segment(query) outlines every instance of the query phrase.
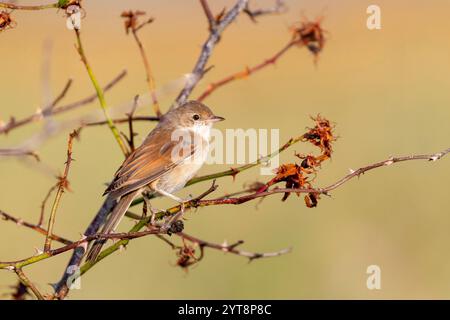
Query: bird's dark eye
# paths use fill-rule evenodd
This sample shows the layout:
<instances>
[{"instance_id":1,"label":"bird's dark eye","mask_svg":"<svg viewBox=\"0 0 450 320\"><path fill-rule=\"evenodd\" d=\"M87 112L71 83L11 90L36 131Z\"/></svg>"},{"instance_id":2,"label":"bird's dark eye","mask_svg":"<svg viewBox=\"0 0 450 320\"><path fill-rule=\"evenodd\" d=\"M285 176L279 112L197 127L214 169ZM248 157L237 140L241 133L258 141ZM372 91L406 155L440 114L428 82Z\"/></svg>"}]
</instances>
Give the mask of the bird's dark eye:
<instances>
[{"instance_id":1,"label":"bird's dark eye","mask_svg":"<svg viewBox=\"0 0 450 320\"><path fill-rule=\"evenodd\" d=\"M197 114L196 114L194 115L193 116L193 120L199 120L200 118L201 117Z\"/></svg>"}]
</instances>

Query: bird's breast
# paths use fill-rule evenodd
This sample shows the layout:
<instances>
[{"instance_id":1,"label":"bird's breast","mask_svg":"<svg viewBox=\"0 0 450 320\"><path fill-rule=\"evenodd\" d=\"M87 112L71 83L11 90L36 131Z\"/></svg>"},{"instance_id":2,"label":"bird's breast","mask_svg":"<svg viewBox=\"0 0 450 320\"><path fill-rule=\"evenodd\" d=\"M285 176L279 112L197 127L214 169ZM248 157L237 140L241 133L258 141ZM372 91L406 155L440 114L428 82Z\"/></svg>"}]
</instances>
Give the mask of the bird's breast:
<instances>
[{"instance_id":1,"label":"bird's breast","mask_svg":"<svg viewBox=\"0 0 450 320\"><path fill-rule=\"evenodd\" d=\"M192 156L186 159L174 167L157 180L156 187L170 193L176 192L184 187L188 181L194 177L203 165L205 163L209 150L209 142L203 140L202 147L195 151Z\"/></svg>"}]
</instances>

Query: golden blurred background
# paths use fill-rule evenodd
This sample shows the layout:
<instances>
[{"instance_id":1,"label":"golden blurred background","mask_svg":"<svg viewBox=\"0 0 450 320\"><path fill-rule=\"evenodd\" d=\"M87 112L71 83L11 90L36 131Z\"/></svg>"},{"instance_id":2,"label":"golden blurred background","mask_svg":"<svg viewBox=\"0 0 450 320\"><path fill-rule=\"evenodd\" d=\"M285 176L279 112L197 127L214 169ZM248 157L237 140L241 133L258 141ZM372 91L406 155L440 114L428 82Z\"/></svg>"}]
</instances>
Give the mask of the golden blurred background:
<instances>
[{"instance_id":1,"label":"golden blurred background","mask_svg":"<svg viewBox=\"0 0 450 320\"><path fill-rule=\"evenodd\" d=\"M372 171L334 191L331 198L323 197L317 208L307 209L302 199L292 196L283 204L278 196L267 198L255 208L256 201L237 206L221 206L205 208L187 214L186 232L213 242L245 240L242 249L261 252L293 247L292 253L279 257L249 262L244 258L207 249L205 260L187 272L175 267L176 253L156 238L146 237L132 241L125 252L116 253L89 271L81 280L82 288L71 292L70 299L259 299L450 298L450 200L449 193L450 167L449 158L436 162L408 162ZM354 169L396 155L438 152L449 147L450 127L449 2L444 0L421 1L417 0L377 1L382 13L382 29L371 31L366 28L367 8L374 1L355 0L327 1L321 0L305 1L287 0L289 10L286 14L262 17L255 24L243 14L226 30L210 61L214 66L191 97L198 96L209 82L264 60L289 41L289 26L301 18L302 13L311 18L324 15L323 26L328 32L326 46L315 68L311 53L296 47L272 67L220 89L205 101L215 112L228 120L217 128L280 128L281 143L300 134L311 124L309 116L319 113L335 122L338 139L332 161L325 163L314 185L326 186ZM125 34L120 14L125 9L143 9L157 20L140 32L158 85L168 83L191 71L207 33L207 22L197 0L148 1L141 0L119 1L84 1L86 16L82 22L82 35L86 53L100 82L105 84L123 69L128 69L128 76L106 95L108 104L115 105L147 91L144 69L134 40ZM46 100L42 71L46 43L51 43L50 70L52 94L56 96L70 76L75 82L64 102L74 101L94 91L74 46L74 33L66 29L62 11L46 10L37 12L14 11L17 28L0 33L1 89L0 119L7 121L13 114L17 119L32 113ZM79 237L101 204L103 190L122 160L122 156L106 127L86 128L74 146L74 159L69 178L73 192L64 193L56 221L55 232L75 240ZM10 159L0 161L0 209L28 220L37 222L41 202L55 179L32 165ZM44 236L9 222L0 224L0 261L7 261L27 257L43 246ZM70 255L64 254L26 268L27 275L46 293L52 290L47 284L58 280ZM61 173L64 166L67 136L66 132L50 140L38 150L42 162ZM219 180L217 195L240 190L245 183L269 180L256 169L237 176L234 183L230 177ZM38 130L40 123L22 128L0 137L0 146L5 147L19 143ZM381 290L368 290L366 269L370 264L381 267ZM13 272L1 271L0 276L0 293L8 292L17 279ZM295 161L292 153L312 150L309 146L298 144L281 156L283 162ZM208 182L183 190L180 195L199 194L209 186ZM215 12L233 5L235 1L209 0ZM138 123L139 142L154 124ZM226 169L226 165L204 166L201 174ZM177 92L161 101L165 111ZM273 1L252 2L254 7L270 6ZM127 230L133 222L124 218L120 230ZM174 204L167 200L159 200L157 207ZM98 110L97 101L83 110Z\"/></svg>"}]
</instances>

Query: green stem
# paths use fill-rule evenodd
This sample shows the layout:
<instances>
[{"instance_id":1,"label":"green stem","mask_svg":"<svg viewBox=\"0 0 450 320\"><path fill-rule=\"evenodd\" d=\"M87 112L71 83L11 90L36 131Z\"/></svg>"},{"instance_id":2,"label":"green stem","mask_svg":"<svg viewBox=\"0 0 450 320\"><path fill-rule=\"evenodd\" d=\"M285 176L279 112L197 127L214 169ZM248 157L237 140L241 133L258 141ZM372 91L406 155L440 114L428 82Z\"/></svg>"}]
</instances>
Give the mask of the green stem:
<instances>
[{"instance_id":1,"label":"green stem","mask_svg":"<svg viewBox=\"0 0 450 320\"><path fill-rule=\"evenodd\" d=\"M56 217L56 213L63 193L64 193L64 187L60 186L55 197L55 199L52 207L51 212L49 219L47 231L47 235L45 241L44 248L44 252L48 252L51 248L52 237L51 237L53 233L53 229Z\"/></svg>"},{"instance_id":2,"label":"green stem","mask_svg":"<svg viewBox=\"0 0 450 320\"><path fill-rule=\"evenodd\" d=\"M104 114L107 124L110 129L120 148L124 155L128 155L128 151L123 141L117 128L112 120L109 115L107 109L107 104L104 95L104 93L96 78L90 65L87 60L82 44L80 35L80 31L76 28L73 30L75 30L77 41L77 48L83 63L87 71L91 81L96 91L100 105Z\"/></svg>"}]
</instances>

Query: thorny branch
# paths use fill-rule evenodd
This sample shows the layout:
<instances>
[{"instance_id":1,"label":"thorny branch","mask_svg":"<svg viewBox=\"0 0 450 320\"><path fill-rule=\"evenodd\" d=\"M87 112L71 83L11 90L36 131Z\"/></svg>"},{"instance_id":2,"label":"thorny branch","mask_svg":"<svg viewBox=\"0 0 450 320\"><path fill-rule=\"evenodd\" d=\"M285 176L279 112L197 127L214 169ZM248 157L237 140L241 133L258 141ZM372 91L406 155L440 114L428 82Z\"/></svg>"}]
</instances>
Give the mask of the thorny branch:
<instances>
[{"instance_id":1,"label":"thorny branch","mask_svg":"<svg viewBox=\"0 0 450 320\"><path fill-rule=\"evenodd\" d=\"M304 20L300 25L291 27L293 34L291 40L271 57L252 67L247 67L242 71L235 73L215 82L210 83L206 90L196 99L202 101L217 89L233 81L247 78L252 74L265 68L271 65L275 65L278 60L288 51L295 46L300 47L306 47L314 56L316 61L319 54L323 48L325 39L324 32L320 24L320 21L313 22Z\"/></svg>"},{"instance_id":2,"label":"thorny branch","mask_svg":"<svg viewBox=\"0 0 450 320\"><path fill-rule=\"evenodd\" d=\"M47 233L44 246L44 252L48 252L51 248L53 229L56 217L56 213L59 206L60 201L64 191L69 189L68 175L71 163L73 162L72 153L73 139L78 136L78 132L74 131L69 135L67 151L67 160L66 160L64 172L61 177L58 178L57 189L56 195L53 203L48 223Z\"/></svg>"},{"instance_id":3,"label":"thorny branch","mask_svg":"<svg viewBox=\"0 0 450 320\"><path fill-rule=\"evenodd\" d=\"M220 80L215 82L210 83L207 88L197 99L199 101L203 101L207 97L214 91L220 87L225 85L235 80L242 79L246 78L252 74L270 65L274 65L289 49L293 47L295 43L291 41L279 51L275 55L261 63L253 67L246 67L243 71L235 73Z\"/></svg>"},{"instance_id":4,"label":"thorny branch","mask_svg":"<svg viewBox=\"0 0 450 320\"><path fill-rule=\"evenodd\" d=\"M187 234L182 232L176 234L181 237L183 240L187 240L195 244L199 247L201 252L199 257L191 256L195 262L200 261L204 256L204 248L209 248L218 250L226 253L230 253L248 258L250 262L251 261L257 259L273 257L279 256L290 252L292 248L288 248L273 252L259 253L250 252L242 250L236 248L244 243L243 239L229 245L226 241L224 243L220 244L213 243L208 241L202 240L198 238ZM188 246L185 246L183 252L186 253L185 249ZM193 264L192 260L189 265Z\"/></svg>"}]
</instances>

